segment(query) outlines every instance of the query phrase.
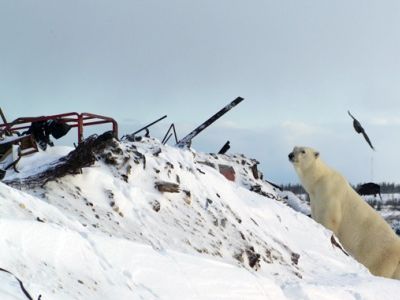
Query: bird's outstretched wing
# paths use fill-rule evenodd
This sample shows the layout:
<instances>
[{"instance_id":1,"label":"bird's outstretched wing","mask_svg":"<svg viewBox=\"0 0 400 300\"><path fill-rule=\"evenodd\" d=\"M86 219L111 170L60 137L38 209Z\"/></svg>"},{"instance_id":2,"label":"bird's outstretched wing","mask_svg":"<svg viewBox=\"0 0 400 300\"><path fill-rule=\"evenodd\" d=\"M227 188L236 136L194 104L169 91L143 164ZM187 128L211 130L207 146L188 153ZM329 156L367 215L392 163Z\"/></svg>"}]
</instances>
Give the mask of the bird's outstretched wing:
<instances>
[{"instance_id":1,"label":"bird's outstretched wing","mask_svg":"<svg viewBox=\"0 0 400 300\"><path fill-rule=\"evenodd\" d=\"M373 150L375 150L368 136L364 130L363 129L362 133L365 139L369 145Z\"/></svg>"},{"instance_id":2,"label":"bird's outstretched wing","mask_svg":"<svg viewBox=\"0 0 400 300\"><path fill-rule=\"evenodd\" d=\"M351 114L349 110L348 109L348 113L351 118L353 118L353 121L355 119L353 115Z\"/></svg>"}]
</instances>

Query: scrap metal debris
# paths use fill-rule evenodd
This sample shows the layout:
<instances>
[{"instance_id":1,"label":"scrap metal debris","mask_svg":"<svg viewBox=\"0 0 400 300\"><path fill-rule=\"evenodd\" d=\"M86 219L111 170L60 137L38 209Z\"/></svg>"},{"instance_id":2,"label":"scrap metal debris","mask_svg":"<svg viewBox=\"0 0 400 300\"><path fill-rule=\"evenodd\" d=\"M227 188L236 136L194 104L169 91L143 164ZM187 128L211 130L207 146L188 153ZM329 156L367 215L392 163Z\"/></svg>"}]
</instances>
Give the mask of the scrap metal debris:
<instances>
[{"instance_id":1,"label":"scrap metal debris","mask_svg":"<svg viewBox=\"0 0 400 300\"><path fill-rule=\"evenodd\" d=\"M212 124L230 110L244 100L245 99L241 97L237 97L237 98L223 108L191 132L179 141L176 146L182 148L186 147L190 147L193 138L195 137L201 132L205 129Z\"/></svg>"}]
</instances>

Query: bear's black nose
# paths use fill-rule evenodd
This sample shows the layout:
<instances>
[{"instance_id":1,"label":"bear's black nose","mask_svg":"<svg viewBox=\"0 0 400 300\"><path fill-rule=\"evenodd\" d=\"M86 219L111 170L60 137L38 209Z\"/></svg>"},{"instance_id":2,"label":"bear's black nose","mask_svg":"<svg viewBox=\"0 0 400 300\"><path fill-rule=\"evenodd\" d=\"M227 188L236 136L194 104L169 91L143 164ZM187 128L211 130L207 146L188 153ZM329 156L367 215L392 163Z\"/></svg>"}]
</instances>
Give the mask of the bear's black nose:
<instances>
[{"instance_id":1,"label":"bear's black nose","mask_svg":"<svg viewBox=\"0 0 400 300\"><path fill-rule=\"evenodd\" d=\"M293 152L288 155L290 161L292 161L294 159L294 155Z\"/></svg>"}]
</instances>

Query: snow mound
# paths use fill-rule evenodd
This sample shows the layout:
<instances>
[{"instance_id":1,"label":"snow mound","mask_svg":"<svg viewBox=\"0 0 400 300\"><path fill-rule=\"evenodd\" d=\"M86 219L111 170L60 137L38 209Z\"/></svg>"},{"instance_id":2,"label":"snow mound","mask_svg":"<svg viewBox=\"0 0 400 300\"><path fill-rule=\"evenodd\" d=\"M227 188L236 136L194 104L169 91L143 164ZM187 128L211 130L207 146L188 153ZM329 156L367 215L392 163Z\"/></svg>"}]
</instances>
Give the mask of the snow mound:
<instances>
[{"instance_id":1,"label":"snow mound","mask_svg":"<svg viewBox=\"0 0 400 300\"><path fill-rule=\"evenodd\" d=\"M361 299L390 298L400 291L400 286L397 281L370 276L366 269L331 244L331 233L306 216L285 205L296 202L294 195L284 195L263 179L257 168L258 161L239 155L224 155L208 154L162 145L157 139L143 138L139 141L114 141L96 155L96 162L91 167L82 169L82 173L64 176L41 185L28 185L41 172L58 164L70 149L55 147L50 153L40 152L21 162L20 173L7 174L6 181L10 186L0 183L0 226L1 238L0 267L10 271L23 281L27 289L36 300L40 294L43 299ZM18 284L11 276L1 273L0 294L2 299L24 299Z\"/></svg>"}]
</instances>

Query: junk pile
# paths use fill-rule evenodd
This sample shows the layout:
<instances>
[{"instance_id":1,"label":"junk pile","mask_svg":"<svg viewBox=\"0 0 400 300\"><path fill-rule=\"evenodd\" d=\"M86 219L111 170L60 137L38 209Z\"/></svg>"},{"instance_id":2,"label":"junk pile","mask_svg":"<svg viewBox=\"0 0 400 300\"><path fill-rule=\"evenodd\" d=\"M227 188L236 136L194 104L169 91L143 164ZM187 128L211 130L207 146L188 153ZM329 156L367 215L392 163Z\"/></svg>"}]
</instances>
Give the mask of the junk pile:
<instances>
[{"instance_id":1,"label":"junk pile","mask_svg":"<svg viewBox=\"0 0 400 300\"><path fill-rule=\"evenodd\" d=\"M8 169L13 168L17 173L17 165L22 157L39 151L39 147L44 152L48 146L52 147L54 144L50 136L58 140L70 132L71 128L78 128L78 144L82 143L83 139L83 131L84 127L94 125L111 123L113 136L118 137L118 125L116 121L109 117L97 115L89 113L83 113L79 114L75 112L55 115L36 117L20 117L9 123L0 107L0 114L3 123L0 126L0 180L4 178Z\"/></svg>"},{"instance_id":2,"label":"junk pile","mask_svg":"<svg viewBox=\"0 0 400 300\"><path fill-rule=\"evenodd\" d=\"M113 119L109 117L88 113L83 113L79 114L75 112L53 115L37 117L21 117L8 123L0 107L0 115L3 122L0 126L0 181L4 178L8 169L13 168L15 172L18 172L17 165L22 157L39 151L39 149L45 152L48 146L52 147L54 144L50 137L59 139L69 133L72 128L77 128L78 132L78 145L82 144L84 140L83 131L86 126L105 124L112 124L111 136L118 140L118 123ZM190 147L193 138L245 99L238 97L227 105L180 140L179 141L176 132L175 125L172 123L162 141L165 145L173 135L178 148ZM121 140L136 141L141 139L140 133L145 131L144 137L149 137L149 128L168 116L165 115L131 134L123 136ZM230 147L230 143L228 140L219 152L221 154L225 153ZM79 149L85 148L86 143ZM224 173L229 172L227 169ZM232 177L232 175L225 175Z\"/></svg>"}]
</instances>

